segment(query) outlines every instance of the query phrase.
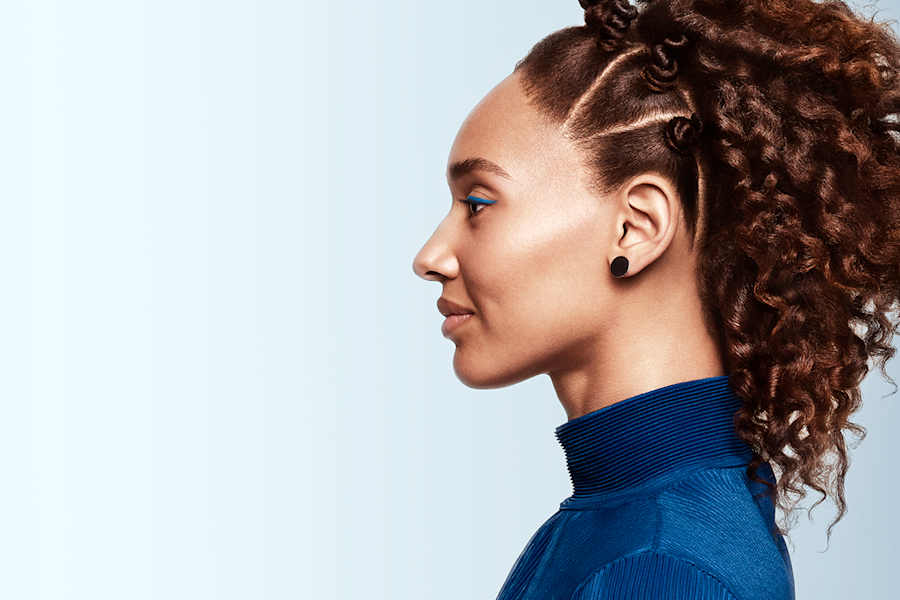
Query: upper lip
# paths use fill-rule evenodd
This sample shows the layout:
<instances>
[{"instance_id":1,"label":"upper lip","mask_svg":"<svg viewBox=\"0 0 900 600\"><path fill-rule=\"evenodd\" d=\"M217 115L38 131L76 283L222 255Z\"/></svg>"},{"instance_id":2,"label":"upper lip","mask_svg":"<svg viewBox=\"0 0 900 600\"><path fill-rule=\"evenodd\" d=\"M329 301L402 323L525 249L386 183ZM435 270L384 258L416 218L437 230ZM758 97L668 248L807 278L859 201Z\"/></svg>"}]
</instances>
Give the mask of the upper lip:
<instances>
[{"instance_id":1,"label":"upper lip","mask_svg":"<svg viewBox=\"0 0 900 600\"><path fill-rule=\"evenodd\" d=\"M444 316L471 314L475 312L443 297L440 297L437 302L437 306L440 313Z\"/></svg>"}]
</instances>

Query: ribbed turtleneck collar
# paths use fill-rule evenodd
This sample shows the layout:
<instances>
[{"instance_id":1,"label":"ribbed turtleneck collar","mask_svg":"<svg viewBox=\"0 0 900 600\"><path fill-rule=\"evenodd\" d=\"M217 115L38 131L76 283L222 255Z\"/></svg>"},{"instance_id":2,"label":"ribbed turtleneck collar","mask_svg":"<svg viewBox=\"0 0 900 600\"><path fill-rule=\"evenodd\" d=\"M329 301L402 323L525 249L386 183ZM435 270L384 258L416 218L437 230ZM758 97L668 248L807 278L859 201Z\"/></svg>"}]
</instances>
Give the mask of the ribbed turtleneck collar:
<instances>
[{"instance_id":1,"label":"ribbed turtleneck collar","mask_svg":"<svg viewBox=\"0 0 900 600\"><path fill-rule=\"evenodd\" d=\"M710 467L729 467L746 465L753 455L749 447L735 436L733 418L741 402L730 390L727 376L722 376L676 384L633 397L572 420L556 428L557 437L564 449L574 490L573 497L563 503L563 508L577 508L580 500L592 500L636 493L645 493L679 479L689 473Z\"/></svg>"}]
</instances>

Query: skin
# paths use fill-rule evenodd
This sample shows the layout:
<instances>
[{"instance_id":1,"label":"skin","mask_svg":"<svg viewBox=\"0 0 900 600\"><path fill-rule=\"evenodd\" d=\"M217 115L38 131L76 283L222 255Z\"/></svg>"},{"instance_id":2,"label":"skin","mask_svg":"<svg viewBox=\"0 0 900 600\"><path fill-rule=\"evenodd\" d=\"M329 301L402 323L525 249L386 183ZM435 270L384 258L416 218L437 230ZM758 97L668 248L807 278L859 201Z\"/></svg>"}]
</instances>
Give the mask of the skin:
<instances>
[{"instance_id":1,"label":"skin","mask_svg":"<svg viewBox=\"0 0 900 600\"><path fill-rule=\"evenodd\" d=\"M471 313L446 335L455 344L454 369L462 383L479 389L504 386L547 373L570 420L635 395L680 382L725 374L720 353L704 324L695 275L695 259L672 182L654 173L641 174L605 197L593 190L579 150L565 137L565 125L553 123L529 104L516 73L504 80L479 103L463 123L449 154L448 180L453 199L452 208L414 259L414 270L421 278L442 283L442 297ZM503 174L484 164L457 178L453 165L477 159L489 161L503 170ZM618 255L627 257L631 267L624 278L612 277L609 266ZM471 195L497 202L476 210L461 201Z\"/></svg>"}]
</instances>

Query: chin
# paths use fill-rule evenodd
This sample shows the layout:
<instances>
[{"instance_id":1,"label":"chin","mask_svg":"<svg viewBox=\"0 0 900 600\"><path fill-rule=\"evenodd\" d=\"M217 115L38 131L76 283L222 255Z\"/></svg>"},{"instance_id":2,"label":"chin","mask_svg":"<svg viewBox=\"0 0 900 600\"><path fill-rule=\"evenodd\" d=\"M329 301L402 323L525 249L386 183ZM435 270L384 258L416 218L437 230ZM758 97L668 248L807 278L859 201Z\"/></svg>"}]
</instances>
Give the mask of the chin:
<instances>
[{"instance_id":1,"label":"chin","mask_svg":"<svg viewBox=\"0 0 900 600\"><path fill-rule=\"evenodd\" d=\"M475 389L492 389L510 386L536 375L536 373L528 374L518 373L503 369L489 361L479 361L467 360L461 356L458 349L454 356L453 365L454 371L458 379L466 386Z\"/></svg>"}]
</instances>

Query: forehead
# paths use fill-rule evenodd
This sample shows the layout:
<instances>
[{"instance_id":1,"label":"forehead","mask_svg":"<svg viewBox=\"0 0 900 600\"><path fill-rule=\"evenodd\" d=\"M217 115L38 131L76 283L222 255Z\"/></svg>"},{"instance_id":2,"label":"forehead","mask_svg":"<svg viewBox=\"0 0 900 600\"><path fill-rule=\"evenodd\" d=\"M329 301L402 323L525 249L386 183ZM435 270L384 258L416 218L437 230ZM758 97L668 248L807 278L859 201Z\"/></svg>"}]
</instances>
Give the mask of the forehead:
<instances>
[{"instance_id":1,"label":"forehead","mask_svg":"<svg viewBox=\"0 0 900 600\"><path fill-rule=\"evenodd\" d=\"M514 74L505 79L486 95L467 117L459 131L450 152L449 164L477 158L487 159L502 167L514 179L548 169L574 168L577 158L574 148L562 134L560 125L552 122L531 105L521 86L518 75Z\"/></svg>"}]
</instances>

